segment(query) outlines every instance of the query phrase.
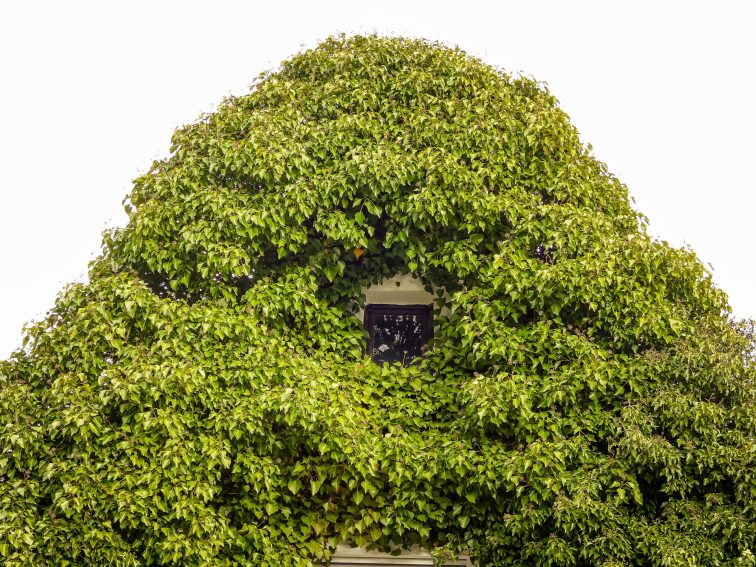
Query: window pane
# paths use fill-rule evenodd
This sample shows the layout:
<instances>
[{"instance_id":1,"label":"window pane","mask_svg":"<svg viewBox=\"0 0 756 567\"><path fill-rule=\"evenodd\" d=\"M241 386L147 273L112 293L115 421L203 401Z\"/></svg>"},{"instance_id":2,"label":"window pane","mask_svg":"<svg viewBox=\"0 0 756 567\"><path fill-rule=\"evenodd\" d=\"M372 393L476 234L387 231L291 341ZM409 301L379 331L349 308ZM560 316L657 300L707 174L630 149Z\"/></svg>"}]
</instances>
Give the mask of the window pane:
<instances>
[{"instance_id":1,"label":"window pane","mask_svg":"<svg viewBox=\"0 0 756 567\"><path fill-rule=\"evenodd\" d=\"M430 309L422 307L403 308L399 306L369 306L367 321L368 326L370 355L376 363L386 363L399 362L406 365L422 354L422 348L429 338L429 325Z\"/></svg>"}]
</instances>

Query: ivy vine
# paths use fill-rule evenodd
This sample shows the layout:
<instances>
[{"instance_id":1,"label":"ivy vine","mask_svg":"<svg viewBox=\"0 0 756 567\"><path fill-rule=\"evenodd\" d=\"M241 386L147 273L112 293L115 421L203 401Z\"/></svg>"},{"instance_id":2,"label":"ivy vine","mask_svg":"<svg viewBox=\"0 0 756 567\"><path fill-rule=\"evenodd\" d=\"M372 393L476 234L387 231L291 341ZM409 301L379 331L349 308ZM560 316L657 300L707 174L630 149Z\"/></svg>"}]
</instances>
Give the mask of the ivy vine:
<instances>
[{"instance_id":1,"label":"ivy vine","mask_svg":"<svg viewBox=\"0 0 756 567\"><path fill-rule=\"evenodd\" d=\"M753 325L732 321L727 299L692 252L673 248L648 236L644 218L632 209L626 187L595 159L545 85L495 69L460 51L426 41L371 36L331 38L259 78L247 95L227 99L212 113L174 133L170 154L137 179L126 202L129 224L106 235L102 255L91 264L89 282L66 287L45 319L28 328L24 347L0 364L0 559L4 565L233 565L306 566L327 561L339 541L385 550L420 544L441 558L469 552L477 565L753 565L756 545L756 429ZM365 332L357 317L367 285L410 272L439 293L434 338L424 358L412 366L376 365L364 354Z\"/></svg>"}]
</instances>

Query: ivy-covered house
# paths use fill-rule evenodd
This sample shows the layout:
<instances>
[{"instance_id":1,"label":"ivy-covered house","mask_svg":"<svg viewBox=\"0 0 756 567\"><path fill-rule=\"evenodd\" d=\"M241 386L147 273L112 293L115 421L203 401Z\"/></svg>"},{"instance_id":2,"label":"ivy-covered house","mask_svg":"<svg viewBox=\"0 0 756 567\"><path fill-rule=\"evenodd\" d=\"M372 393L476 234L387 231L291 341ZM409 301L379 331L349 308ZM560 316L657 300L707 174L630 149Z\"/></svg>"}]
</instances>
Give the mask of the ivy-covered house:
<instances>
[{"instance_id":1,"label":"ivy-covered house","mask_svg":"<svg viewBox=\"0 0 756 567\"><path fill-rule=\"evenodd\" d=\"M651 239L624 186L591 153L545 86L491 67L459 50L423 41L374 37L332 38L260 78L247 95L226 99L215 112L175 132L169 155L136 180L127 202L129 224L106 235L101 256L91 264L89 282L66 287L47 317L27 330L25 347L0 364L0 562L4 565L165 565L272 566L413 564L538 565L748 565L756 545L756 433L753 326L732 320L728 300L693 253Z\"/></svg>"}]
</instances>

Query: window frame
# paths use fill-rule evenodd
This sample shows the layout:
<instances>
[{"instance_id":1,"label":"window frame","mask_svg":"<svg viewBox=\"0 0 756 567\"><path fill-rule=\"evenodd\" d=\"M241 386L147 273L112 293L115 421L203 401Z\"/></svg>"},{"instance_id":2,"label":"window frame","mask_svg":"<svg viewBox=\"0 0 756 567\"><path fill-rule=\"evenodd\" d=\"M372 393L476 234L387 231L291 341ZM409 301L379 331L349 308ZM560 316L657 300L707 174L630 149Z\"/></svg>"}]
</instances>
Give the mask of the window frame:
<instances>
[{"instance_id":1,"label":"window frame","mask_svg":"<svg viewBox=\"0 0 756 567\"><path fill-rule=\"evenodd\" d=\"M376 314L390 314L399 315L422 314L424 318L422 342L421 346L426 345L433 337L434 332L433 317L433 309L432 305L424 304L369 304L365 306L363 320L363 324L367 332L368 336L366 353L374 362L379 363L373 358L375 336L372 331L375 327L374 322L374 318ZM416 357L403 364L405 367L418 357Z\"/></svg>"}]
</instances>

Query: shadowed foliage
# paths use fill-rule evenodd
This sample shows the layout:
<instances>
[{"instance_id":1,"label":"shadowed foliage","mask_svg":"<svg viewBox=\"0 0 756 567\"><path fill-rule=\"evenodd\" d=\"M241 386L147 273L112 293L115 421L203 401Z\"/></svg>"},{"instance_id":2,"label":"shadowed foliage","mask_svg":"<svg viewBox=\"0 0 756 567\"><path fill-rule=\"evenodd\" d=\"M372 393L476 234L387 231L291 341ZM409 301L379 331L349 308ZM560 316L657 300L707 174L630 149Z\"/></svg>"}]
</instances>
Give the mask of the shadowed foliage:
<instances>
[{"instance_id":1,"label":"shadowed foliage","mask_svg":"<svg viewBox=\"0 0 756 567\"><path fill-rule=\"evenodd\" d=\"M756 528L754 341L752 325L730 322L730 307L694 254L651 239L624 186L592 156L551 94L540 83L510 76L456 50L422 41L374 37L337 37L283 63L280 69L260 78L247 95L228 99L213 113L175 132L170 155L137 179L126 204L130 223L106 236L102 255L91 266L89 283L69 286L46 318L28 329L24 348L0 364L0 552L4 565L235 565L304 566L326 560L339 540L384 549L420 544L441 558L464 550L482 565L753 565ZM365 333L357 316L366 286L402 272L413 274L438 293L434 338L423 358L411 366L377 365L364 355Z\"/></svg>"}]
</instances>

